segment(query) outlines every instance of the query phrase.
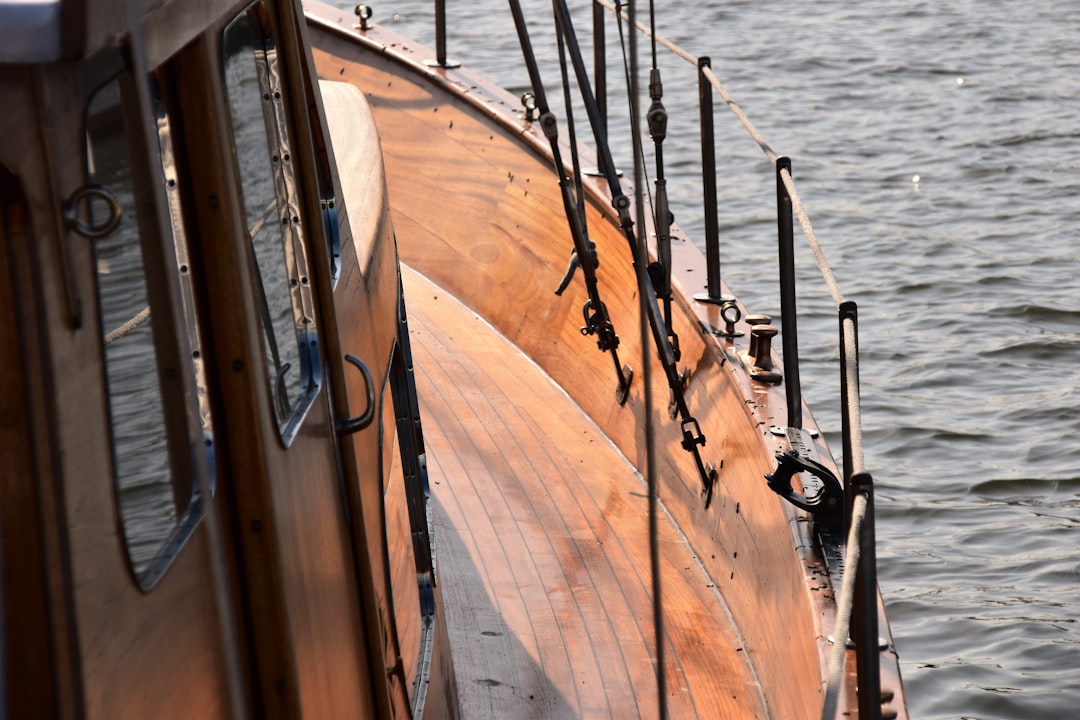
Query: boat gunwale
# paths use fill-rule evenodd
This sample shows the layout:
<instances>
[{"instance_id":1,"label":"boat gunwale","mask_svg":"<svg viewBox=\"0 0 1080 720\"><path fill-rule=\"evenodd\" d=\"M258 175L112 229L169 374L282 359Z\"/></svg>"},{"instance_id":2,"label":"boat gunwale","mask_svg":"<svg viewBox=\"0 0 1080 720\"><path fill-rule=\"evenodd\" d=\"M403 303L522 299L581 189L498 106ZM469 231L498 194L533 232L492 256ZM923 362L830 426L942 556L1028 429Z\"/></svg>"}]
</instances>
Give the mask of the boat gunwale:
<instances>
[{"instance_id":1,"label":"boat gunwale","mask_svg":"<svg viewBox=\"0 0 1080 720\"><path fill-rule=\"evenodd\" d=\"M513 103L513 95L466 67L442 68L423 61L435 51L376 23L362 30L352 24L345 12L316 0L303 3L309 22L342 39L366 47L462 101L518 137L529 151L550 166L551 150L547 140ZM687 318L696 324L695 330L715 355L719 364L728 366L725 374L743 399L744 416L748 424L769 427L773 418L787 418L787 399L782 385L763 385L753 380L740 354L747 349L749 339L723 340L718 336L723 324L719 306L695 301L693 285L702 283L706 256L677 225L672 225L672 276L673 298ZM833 575L813 527L813 516L777 498L782 505L803 574L804 586L818 635L816 640L823 696L832 644L829 638L836 619L835 591L839 589L839 579ZM879 589L878 597L879 632L883 641L880 654L883 683L894 678L893 687L900 687L898 659ZM582 179L588 202L606 216L612 213L606 178L587 176ZM780 438L767 431L756 435L764 455L774 455L788 449ZM850 649L844 681L850 692L848 703L854 708L855 663ZM837 472L838 467L820 432L815 446L827 468ZM819 429L807 405L802 402L803 427ZM724 282L724 295L733 297L745 319L748 310ZM594 159L592 151L583 145L580 149L583 165ZM773 352L773 362L780 374L784 371L783 358ZM632 183L626 181L622 190L632 198ZM647 211L645 232L651 231L651 216ZM569 150L569 145L560 138L560 147Z\"/></svg>"}]
</instances>

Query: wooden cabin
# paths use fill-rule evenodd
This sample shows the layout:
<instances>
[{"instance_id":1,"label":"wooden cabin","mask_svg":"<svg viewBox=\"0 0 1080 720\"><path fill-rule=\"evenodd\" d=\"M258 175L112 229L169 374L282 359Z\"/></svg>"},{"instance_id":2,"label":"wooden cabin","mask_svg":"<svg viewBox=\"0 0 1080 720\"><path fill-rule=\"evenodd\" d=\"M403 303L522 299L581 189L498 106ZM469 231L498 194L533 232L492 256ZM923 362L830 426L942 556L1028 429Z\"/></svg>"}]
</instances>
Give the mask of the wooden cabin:
<instances>
[{"instance_id":1,"label":"wooden cabin","mask_svg":"<svg viewBox=\"0 0 1080 720\"><path fill-rule=\"evenodd\" d=\"M0 1L0 348L0 613L0 718L583 718L670 717L820 718L835 615L839 548L823 546L817 527L831 524L783 501L765 482L792 436L770 431L788 411L783 386L756 377L747 307L694 303L705 268L700 250L674 227L672 330L681 340L676 391L664 362L643 338L637 277L607 180L584 181L586 220L599 257L598 284L626 366L585 331L596 311L579 276L557 295L572 247L550 145L513 97L467 71L424 65L431 52L328 6L294 1ZM906 717L894 650L887 636L879 651L883 717ZM855 664L849 661L839 709L857 717ZM664 631L657 647L651 566L662 577ZM840 474L806 410L807 436L825 466ZM654 466L660 522L650 523L649 463Z\"/></svg>"},{"instance_id":2,"label":"wooden cabin","mask_svg":"<svg viewBox=\"0 0 1080 720\"><path fill-rule=\"evenodd\" d=\"M0 4L0 230L0 434L4 717L125 718L199 717L322 718L454 717L456 704L428 537L424 462L388 202L374 133L349 145L343 157L367 174L351 178L347 211L298 4L273 0L227 4L179 0L163 3Z\"/></svg>"}]
</instances>

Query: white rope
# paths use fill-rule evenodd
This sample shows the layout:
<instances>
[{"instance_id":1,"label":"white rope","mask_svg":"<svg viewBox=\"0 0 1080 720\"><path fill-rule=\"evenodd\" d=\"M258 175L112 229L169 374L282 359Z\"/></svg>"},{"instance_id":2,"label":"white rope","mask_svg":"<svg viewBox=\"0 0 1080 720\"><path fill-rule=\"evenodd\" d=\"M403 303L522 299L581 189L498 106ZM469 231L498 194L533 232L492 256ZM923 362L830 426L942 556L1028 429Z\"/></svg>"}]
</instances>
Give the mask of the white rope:
<instances>
[{"instance_id":1,"label":"white rope","mask_svg":"<svg viewBox=\"0 0 1080 720\"><path fill-rule=\"evenodd\" d=\"M129 320L105 335L104 342L106 346L131 333L144 323L150 316L150 307L147 306Z\"/></svg>"},{"instance_id":2,"label":"white rope","mask_svg":"<svg viewBox=\"0 0 1080 720\"><path fill-rule=\"evenodd\" d=\"M837 604L837 617L833 637L833 648L830 658L825 700L822 711L822 720L834 720L838 701L839 691L842 685L852 609L855 583L857 578L860 555L860 538L862 525L867 513L868 504L867 497L863 494L858 494L854 499L844 563L845 568Z\"/></svg>"},{"instance_id":3,"label":"white rope","mask_svg":"<svg viewBox=\"0 0 1080 720\"><path fill-rule=\"evenodd\" d=\"M107 346L134 331L150 318L150 307L148 306L127 321L104 336L104 342ZM250 239L256 237L268 220L276 207L276 201L272 201L263 214L249 231Z\"/></svg>"},{"instance_id":4,"label":"white rope","mask_svg":"<svg viewBox=\"0 0 1080 720\"><path fill-rule=\"evenodd\" d=\"M259 234L266 223L277 207L277 200L273 199L268 205L261 216L251 228L249 231L249 238L253 241L255 237Z\"/></svg>"}]
</instances>

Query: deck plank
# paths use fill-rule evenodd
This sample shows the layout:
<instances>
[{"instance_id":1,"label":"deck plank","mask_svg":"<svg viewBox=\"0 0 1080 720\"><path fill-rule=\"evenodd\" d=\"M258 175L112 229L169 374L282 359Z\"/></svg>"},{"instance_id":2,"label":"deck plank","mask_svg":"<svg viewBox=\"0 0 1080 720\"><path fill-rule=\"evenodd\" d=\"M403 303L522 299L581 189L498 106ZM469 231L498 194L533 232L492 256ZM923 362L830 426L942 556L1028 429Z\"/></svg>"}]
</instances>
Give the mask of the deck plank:
<instances>
[{"instance_id":1,"label":"deck plank","mask_svg":"<svg viewBox=\"0 0 1080 720\"><path fill-rule=\"evenodd\" d=\"M649 566L647 501L643 479L582 411L550 378L506 339L440 288L406 267L403 273L433 497L437 560L464 718L611 718L656 717L656 703ZM676 527L664 515L661 522L660 541L666 629L667 677L671 717L765 717L760 693L720 597Z\"/></svg>"}]
</instances>

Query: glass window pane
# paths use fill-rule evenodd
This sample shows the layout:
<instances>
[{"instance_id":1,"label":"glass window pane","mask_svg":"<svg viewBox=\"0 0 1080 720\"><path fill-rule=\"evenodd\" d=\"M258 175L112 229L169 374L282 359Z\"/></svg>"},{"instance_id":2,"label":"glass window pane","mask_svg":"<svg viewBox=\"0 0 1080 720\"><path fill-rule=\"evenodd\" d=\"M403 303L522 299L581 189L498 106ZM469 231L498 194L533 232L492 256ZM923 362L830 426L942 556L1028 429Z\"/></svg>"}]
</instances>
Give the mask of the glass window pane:
<instances>
[{"instance_id":1,"label":"glass window pane","mask_svg":"<svg viewBox=\"0 0 1080 720\"><path fill-rule=\"evenodd\" d=\"M167 437L141 245L135 211L129 150L123 122L118 81L111 82L94 95L88 108L88 158L90 181L109 189L123 208L119 227L109 235L95 241L99 303L104 339L105 365L113 443L115 471L122 522L134 572L140 576L155 559L177 526L178 511L185 509L191 498L175 498L167 444ZM92 213L101 214L109 210L100 203L93 203ZM100 224L104 218L94 216L92 224Z\"/></svg>"},{"instance_id":2,"label":"glass window pane","mask_svg":"<svg viewBox=\"0 0 1080 720\"><path fill-rule=\"evenodd\" d=\"M114 197L120 209L120 223L107 235L94 240L99 309L103 331L104 363L119 513L130 561L140 586L148 591L160 578L201 519L198 477L202 464L187 449L198 434L188 430L199 427L207 461L208 483L212 493L214 477L212 420L203 366L201 334L196 312L168 114L150 79L158 155L148 161L160 164L169 212L165 241L173 241L162 268L146 268L136 206L131 150L133 146L127 132L132 106L137 106L131 78L124 76L101 88L87 107L87 161L89 182ZM166 408L168 403L185 403L178 394L162 393L162 367L176 368L180 360L188 365L197 390L191 407ZM151 302L175 302L181 313L183 327L171 329L154 324ZM175 272L177 297L151 300L148 290L148 277ZM158 335L169 331L183 335L186 358L160 358L160 347L176 347ZM104 227L113 209L100 199L87 205L89 227Z\"/></svg>"},{"instance_id":3,"label":"glass window pane","mask_svg":"<svg viewBox=\"0 0 1080 720\"><path fill-rule=\"evenodd\" d=\"M240 171L253 270L256 276L256 302L259 310L272 403L281 434L288 440L317 389L316 364L308 359L318 356L310 308L304 312L304 300L310 295L288 135L281 92L277 52L261 4L255 4L227 26L224 36L224 71L231 112L237 166Z\"/></svg>"}]
</instances>

